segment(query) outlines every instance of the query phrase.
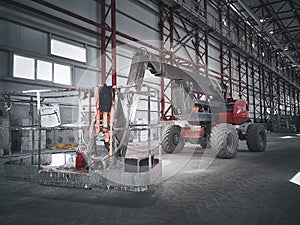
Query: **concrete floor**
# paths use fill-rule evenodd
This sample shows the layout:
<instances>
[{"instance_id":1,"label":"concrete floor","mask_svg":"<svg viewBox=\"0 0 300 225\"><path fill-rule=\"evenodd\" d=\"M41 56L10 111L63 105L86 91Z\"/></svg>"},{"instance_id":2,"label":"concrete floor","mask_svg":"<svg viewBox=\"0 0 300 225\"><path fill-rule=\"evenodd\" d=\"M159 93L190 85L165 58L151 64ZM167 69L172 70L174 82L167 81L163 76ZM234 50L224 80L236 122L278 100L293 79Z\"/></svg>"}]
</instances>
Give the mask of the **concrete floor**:
<instances>
[{"instance_id":1,"label":"concrete floor","mask_svg":"<svg viewBox=\"0 0 300 225\"><path fill-rule=\"evenodd\" d=\"M293 135L289 138L280 138L286 134L273 134L269 136L267 151L262 153L252 153L247 151L244 143L240 143L238 156L234 159L226 160L214 159L216 160L203 159L203 151L200 147L191 155L191 146L187 145L184 151L175 155L163 155L163 161L164 177L163 181L152 186L149 191L142 193L135 193L100 190L71 189L52 187L26 182L7 180L0 176L0 225L13 224L76 224L80 225L91 224L173 224L218 224L222 225L269 224L300 225L300 186L288 181L300 170L300 136ZM5 160L1 159L1 166Z\"/></svg>"}]
</instances>

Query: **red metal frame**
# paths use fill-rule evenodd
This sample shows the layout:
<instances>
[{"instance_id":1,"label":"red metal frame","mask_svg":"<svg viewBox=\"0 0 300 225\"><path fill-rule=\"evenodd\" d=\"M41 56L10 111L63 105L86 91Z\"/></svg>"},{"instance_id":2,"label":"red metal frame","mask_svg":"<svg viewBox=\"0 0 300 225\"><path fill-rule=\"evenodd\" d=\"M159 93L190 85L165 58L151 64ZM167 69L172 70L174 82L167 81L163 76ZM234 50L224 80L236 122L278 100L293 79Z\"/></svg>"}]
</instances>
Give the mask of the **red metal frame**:
<instances>
[{"instance_id":1,"label":"red metal frame","mask_svg":"<svg viewBox=\"0 0 300 225\"><path fill-rule=\"evenodd\" d=\"M116 4L115 0L111 0L109 5L107 8L105 0L101 0L101 26L102 24L101 33L101 78L102 84L106 84L107 80L108 77L111 76L111 85L114 85L113 86L117 84L117 70L116 65L117 55L116 44L117 40L116 35ZM109 69L107 71L107 60L110 61L111 65ZM110 26L108 26L109 22L107 20L108 15L110 15L111 20L110 22ZM106 35L106 31L110 31L110 35L108 38ZM110 51L109 50L108 52L109 45L110 43ZM107 10L105 9L108 8Z\"/></svg>"},{"instance_id":2,"label":"red metal frame","mask_svg":"<svg viewBox=\"0 0 300 225\"><path fill-rule=\"evenodd\" d=\"M159 28L160 34L161 48L160 57L161 61L169 63L178 67L186 69L191 68L195 71L199 71L200 68L204 68L205 64L200 53L199 48L198 30L194 31L190 30L186 22L181 16L177 14L175 19L174 10L172 7L168 8L164 6L162 2L160 2L159 7L159 13L160 17ZM170 103L171 101L170 97L165 95L166 87L169 87L172 81L168 81L169 83L165 86L165 81L162 77L161 84L161 104L162 114L161 118L164 120L171 120L175 119L172 106ZM180 36L176 26L178 22L183 28L185 32L184 36ZM195 58L192 57L189 51L186 46L190 44L194 47L195 51ZM176 54L183 49L188 59L184 59ZM171 105L166 106L167 103Z\"/></svg>"},{"instance_id":3,"label":"red metal frame","mask_svg":"<svg viewBox=\"0 0 300 225\"><path fill-rule=\"evenodd\" d=\"M106 76L107 78L106 69L106 57L107 59L106 52L106 29L101 29L101 84L107 83L106 82ZM105 0L101 0L101 23L102 27L106 26L106 11Z\"/></svg>"},{"instance_id":4,"label":"red metal frame","mask_svg":"<svg viewBox=\"0 0 300 225\"><path fill-rule=\"evenodd\" d=\"M204 126L202 127L197 127L197 129L183 128L181 130L181 137L188 138L203 138L206 132L205 133L205 128Z\"/></svg>"}]
</instances>

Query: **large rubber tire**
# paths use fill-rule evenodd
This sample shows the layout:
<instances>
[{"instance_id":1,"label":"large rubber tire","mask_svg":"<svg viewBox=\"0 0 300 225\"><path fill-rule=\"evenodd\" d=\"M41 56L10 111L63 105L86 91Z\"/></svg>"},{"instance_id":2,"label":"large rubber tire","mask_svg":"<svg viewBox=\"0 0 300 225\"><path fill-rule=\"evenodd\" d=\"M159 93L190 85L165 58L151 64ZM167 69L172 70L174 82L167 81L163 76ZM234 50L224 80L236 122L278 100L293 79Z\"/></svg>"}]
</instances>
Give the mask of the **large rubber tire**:
<instances>
[{"instance_id":1,"label":"large rubber tire","mask_svg":"<svg viewBox=\"0 0 300 225\"><path fill-rule=\"evenodd\" d=\"M177 125L172 125L174 124L170 125L163 131L162 136L162 149L167 153L172 154L172 153L181 151L183 149L184 145L185 144L183 139L180 134L181 132L181 127Z\"/></svg>"},{"instance_id":2,"label":"large rubber tire","mask_svg":"<svg viewBox=\"0 0 300 225\"><path fill-rule=\"evenodd\" d=\"M221 123L223 124L218 124L212 128L211 136L210 138L210 142L211 150L212 150L216 153L218 158L228 159L229 158L233 158L236 156L238 149L238 135L236 130L233 126L233 125L225 123Z\"/></svg>"},{"instance_id":3,"label":"large rubber tire","mask_svg":"<svg viewBox=\"0 0 300 225\"><path fill-rule=\"evenodd\" d=\"M248 146L249 151L254 152L260 152L265 151L266 148L267 136L265 129L265 127L261 124L255 123L257 124L250 124L247 129L246 138L247 148Z\"/></svg>"}]
</instances>

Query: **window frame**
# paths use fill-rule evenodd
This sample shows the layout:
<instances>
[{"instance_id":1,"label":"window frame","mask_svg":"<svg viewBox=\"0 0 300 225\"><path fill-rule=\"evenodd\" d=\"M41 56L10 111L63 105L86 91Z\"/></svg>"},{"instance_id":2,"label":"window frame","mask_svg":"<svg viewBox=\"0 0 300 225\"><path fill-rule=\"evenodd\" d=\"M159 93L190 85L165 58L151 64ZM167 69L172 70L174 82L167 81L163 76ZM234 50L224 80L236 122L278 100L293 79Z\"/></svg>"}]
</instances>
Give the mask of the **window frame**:
<instances>
[{"instance_id":1,"label":"window frame","mask_svg":"<svg viewBox=\"0 0 300 225\"><path fill-rule=\"evenodd\" d=\"M50 56L58 57L61 58L74 61L81 63L87 64L87 49L85 45L74 41L68 41L64 39L55 37L51 37L50 40ZM77 50L81 50L84 51L78 54L83 54L78 58L71 56L73 55L69 56L63 52L60 52L62 50L60 49L57 50L58 52L55 52L54 46L55 42L57 44L64 45L70 48L69 50L77 51L76 50L77 47ZM82 58L82 59L79 58L83 57Z\"/></svg>"}]
</instances>

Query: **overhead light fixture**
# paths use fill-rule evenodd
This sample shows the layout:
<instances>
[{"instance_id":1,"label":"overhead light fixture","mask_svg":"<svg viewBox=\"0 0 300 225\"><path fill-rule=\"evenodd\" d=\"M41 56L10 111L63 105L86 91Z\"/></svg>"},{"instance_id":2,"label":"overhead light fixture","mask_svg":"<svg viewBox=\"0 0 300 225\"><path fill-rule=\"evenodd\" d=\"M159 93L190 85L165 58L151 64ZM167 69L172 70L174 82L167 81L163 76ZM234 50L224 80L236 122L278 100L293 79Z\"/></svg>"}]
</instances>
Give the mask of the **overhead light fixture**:
<instances>
[{"instance_id":1,"label":"overhead light fixture","mask_svg":"<svg viewBox=\"0 0 300 225\"><path fill-rule=\"evenodd\" d=\"M258 20L262 23L265 23L268 19L269 18L262 17Z\"/></svg>"},{"instance_id":2,"label":"overhead light fixture","mask_svg":"<svg viewBox=\"0 0 300 225\"><path fill-rule=\"evenodd\" d=\"M272 35L275 33L274 30L270 30L269 33Z\"/></svg>"},{"instance_id":3,"label":"overhead light fixture","mask_svg":"<svg viewBox=\"0 0 300 225\"><path fill-rule=\"evenodd\" d=\"M286 45L284 48L285 51L288 51L289 49L288 45L287 47Z\"/></svg>"}]
</instances>

